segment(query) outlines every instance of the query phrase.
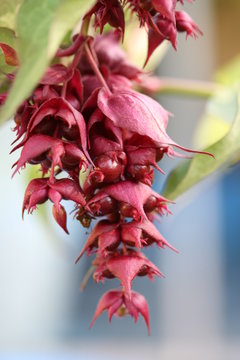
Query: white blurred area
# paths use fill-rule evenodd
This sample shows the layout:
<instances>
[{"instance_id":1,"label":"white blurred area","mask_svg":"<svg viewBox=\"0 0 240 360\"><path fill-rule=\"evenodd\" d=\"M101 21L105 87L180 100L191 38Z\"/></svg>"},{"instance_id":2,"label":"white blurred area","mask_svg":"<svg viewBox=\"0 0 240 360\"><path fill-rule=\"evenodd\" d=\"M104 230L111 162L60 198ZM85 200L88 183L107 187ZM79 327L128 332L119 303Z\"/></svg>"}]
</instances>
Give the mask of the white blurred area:
<instances>
[{"instance_id":1,"label":"white blurred area","mask_svg":"<svg viewBox=\"0 0 240 360\"><path fill-rule=\"evenodd\" d=\"M238 360L240 352L239 340L224 337L223 320L223 280L221 228L222 213L219 197L221 189L216 177L211 178L185 195L172 207L173 215L163 220L160 229L170 242L181 251L179 255L166 250L161 253L158 249L153 258L167 278L163 280L156 279L154 283L147 287L148 291L154 288L155 306L151 313L151 320L154 324L151 337L147 337L143 320L135 327L132 320L114 319L112 326L108 325L106 316L89 332L88 325L98 300L107 287L98 285L87 287L83 296L79 290L81 278L87 268L84 262L78 266L74 266L74 260L82 246L80 226L69 219L72 237L65 236L61 232L38 219L37 212L32 216L26 215L24 221L21 220L21 209L25 185L23 177L17 174L11 181L11 164L17 156L9 156L10 144L14 137L7 123L0 130L1 158L0 215L1 230L0 253L0 359L108 359L217 360ZM215 67L213 26L214 20L213 1L199 0L192 4L186 4L186 8L204 32L204 36L195 41L181 37L177 53L171 50L160 66L159 74L171 76L210 80ZM192 135L204 107L204 102L197 100L184 100L166 96L161 99L162 104L175 115L169 126L170 135L178 142L185 146L191 146ZM175 165L170 159L165 165L165 170ZM151 298L151 293L142 291L147 298Z\"/></svg>"}]
</instances>

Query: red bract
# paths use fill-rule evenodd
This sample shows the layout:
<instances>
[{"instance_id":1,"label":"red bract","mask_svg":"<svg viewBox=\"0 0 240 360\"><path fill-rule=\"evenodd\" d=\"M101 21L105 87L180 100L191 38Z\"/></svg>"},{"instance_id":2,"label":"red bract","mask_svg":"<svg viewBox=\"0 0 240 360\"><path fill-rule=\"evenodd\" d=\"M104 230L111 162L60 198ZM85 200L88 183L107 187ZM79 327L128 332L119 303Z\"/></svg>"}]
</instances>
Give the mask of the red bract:
<instances>
[{"instance_id":1,"label":"red bract","mask_svg":"<svg viewBox=\"0 0 240 360\"><path fill-rule=\"evenodd\" d=\"M201 30L199 28L194 22L190 16L184 11L176 11L175 15L176 17L176 26L178 31L181 32L186 32L186 36L191 36L195 38L197 38L198 33L200 35L202 35L203 34Z\"/></svg>"},{"instance_id":2,"label":"red bract","mask_svg":"<svg viewBox=\"0 0 240 360\"><path fill-rule=\"evenodd\" d=\"M102 66L106 66L110 71L112 73L116 75L120 75L125 77L130 80L137 80L138 76L142 74L142 70L134 65L127 59L126 54L120 47L119 44L120 37L118 33L109 32L103 35L96 37L92 45L96 53L99 62Z\"/></svg>"},{"instance_id":3,"label":"red bract","mask_svg":"<svg viewBox=\"0 0 240 360\"><path fill-rule=\"evenodd\" d=\"M20 158L16 164L16 168L13 175L22 167L28 162L33 163L31 164L41 163L42 161L47 159L51 161L52 171L57 165L61 168L78 167L80 171L83 165L86 171L88 163L86 158L83 153L76 145L69 143L63 141L46 135L32 135L26 142L21 153ZM69 164L69 158L71 162Z\"/></svg>"},{"instance_id":4,"label":"red bract","mask_svg":"<svg viewBox=\"0 0 240 360\"><path fill-rule=\"evenodd\" d=\"M111 290L104 294L99 301L92 321L89 327L92 327L97 318L105 311L108 310L109 321L111 321L113 315L116 315L117 317L121 317L128 314L134 318L135 322L137 322L139 313L144 317L148 331L149 335L150 333L149 318L149 314L148 305L145 298L140 294L134 291L131 292L131 300L127 295L127 294L119 290Z\"/></svg>"},{"instance_id":5,"label":"red bract","mask_svg":"<svg viewBox=\"0 0 240 360\"><path fill-rule=\"evenodd\" d=\"M78 185L73 181L69 179L62 179L52 183L50 178L43 178L41 179L35 179L30 182L25 192L22 211L23 215L26 209L30 213L35 210L37 205L43 203L49 199L53 202L53 214L55 219L60 226L68 233L66 226L66 215L65 210L60 204L61 199L71 200L80 205L85 206L86 202L83 197L81 193Z\"/></svg>"},{"instance_id":6,"label":"red bract","mask_svg":"<svg viewBox=\"0 0 240 360\"><path fill-rule=\"evenodd\" d=\"M186 32L187 34L196 38L198 34L202 34L201 30L198 27L187 13L183 11L175 11L177 0L152 0L152 4L155 10L149 9L147 15L145 13L144 18L148 25L148 51L146 60L144 66L146 65L150 57L156 48L165 40L169 40L172 44L176 50L177 44L177 32ZM183 0L179 2L183 4Z\"/></svg>"},{"instance_id":7,"label":"red bract","mask_svg":"<svg viewBox=\"0 0 240 360\"><path fill-rule=\"evenodd\" d=\"M158 102L147 96L129 89L121 90L117 93L108 93L104 88L100 90L98 97L98 106L103 113L113 122L115 126L122 128L136 134L149 137L155 144L155 146L160 148L169 148L169 146L174 146L188 152L193 152L211 155L211 154L186 148L179 145L175 142L167 135L166 130L169 114ZM168 153L168 149L164 150Z\"/></svg>"},{"instance_id":8,"label":"red bract","mask_svg":"<svg viewBox=\"0 0 240 360\"><path fill-rule=\"evenodd\" d=\"M148 220L144 220L143 222L138 222L134 221L127 223L123 224L121 228L121 237L123 242L131 246L136 246L134 247L140 248L143 246L147 246L151 245L155 243L161 248L168 247L177 253L177 250L167 242L167 241L160 233L153 224L153 223Z\"/></svg>"},{"instance_id":9,"label":"red bract","mask_svg":"<svg viewBox=\"0 0 240 360\"><path fill-rule=\"evenodd\" d=\"M111 185L105 187L96 194L92 198L88 203L89 206L94 213L96 215L101 212L101 201L107 198L113 199L119 202L119 208L114 208L113 212L119 209L123 217L132 217L136 220L140 220L147 219L146 213L143 206L147 205L146 211L149 212L156 210L161 214L168 213L167 204L168 200L158 194L145 184L128 181L122 181L115 184ZM148 206L148 201L152 196L155 201L153 207Z\"/></svg>"},{"instance_id":10,"label":"red bract","mask_svg":"<svg viewBox=\"0 0 240 360\"><path fill-rule=\"evenodd\" d=\"M154 7L156 11L166 18L172 21L173 22L175 21L174 14L174 12L176 5L177 0L152 0L153 7Z\"/></svg>"},{"instance_id":11,"label":"red bract","mask_svg":"<svg viewBox=\"0 0 240 360\"><path fill-rule=\"evenodd\" d=\"M128 251L125 255L124 253L115 251L113 254L111 254L105 258L96 258L96 260L92 263L97 266L93 276L96 282L100 281L104 282L104 278L112 278L117 277L120 281L123 287L123 291L131 298L131 284L133 280L136 276L147 276L153 281L154 276L163 277L163 275L155 265L151 262L141 253L133 251Z\"/></svg>"},{"instance_id":12,"label":"red bract","mask_svg":"<svg viewBox=\"0 0 240 360\"><path fill-rule=\"evenodd\" d=\"M95 17L95 28L99 27L100 31L101 34L105 25L105 24L109 23L112 27L117 28L121 30L122 34L124 34L124 28L125 24L124 19L124 15L123 11L122 6L118 0L98 0L96 3L85 16L85 18L91 17L94 13Z\"/></svg>"},{"instance_id":13,"label":"red bract","mask_svg":"<svg viewBox=\"0 0 240 360\"><path fill-rule=\"evenodd\" d=\"M54 65L53 65L47 69L43 77L40 81L40 84L47 85L56 85L64 82L70 80L73 75L73 70L68 68L65 66L61 64L56 64Z\"/></svg>"},{"instance_id":14,"label":"red bract","mask_svg":"<svg viewBox=\"0 0 240 360\"><path fill-rule=\"evenodd\" d=\"M75 262L76 263L78 262L86 250L88 255L91 255L93 248L96 247L99 255L107 254L107 250L112 250L118 246L120 242L120 234L119 223L113 223L106 220L103 220L98 222L92 230L84 246Z\"/></svg>"},{"instance_id":15,"label":"red bract","mask_svg":"<svg viewBox=\"0 0 240 360\"><path fill-rule=\"evenodd\" d=\"M177 39L176 41L177 36L176 23L171 20L168 18L161 15L155 15L152 20L152 24L149 28L148 35L148 51L144 66L146 65L149 59L156 48L165 40L169 40L172 44L175 49L176 49L177 45Z\"/></svg>"}]
</instances>

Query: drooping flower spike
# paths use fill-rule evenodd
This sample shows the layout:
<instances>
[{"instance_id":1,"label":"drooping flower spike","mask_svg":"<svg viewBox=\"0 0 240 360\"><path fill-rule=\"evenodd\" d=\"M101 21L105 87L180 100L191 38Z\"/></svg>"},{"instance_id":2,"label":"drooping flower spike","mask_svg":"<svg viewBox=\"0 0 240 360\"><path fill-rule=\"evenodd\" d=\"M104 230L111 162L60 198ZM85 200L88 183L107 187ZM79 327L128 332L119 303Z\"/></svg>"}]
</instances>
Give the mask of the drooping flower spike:
<instances>
[{"instance_id":1,"label":"drooping flower spike","mask_svg":"<svg viewBox=\"0 0 240 360\"><path fill-rule=\"evenodd\" d=\"M188 36L196 37L201 31L186 12L177 8L185 4L183 0L97 0L83 17L82 31L72 37L72 43L69 47L58 49L54 62L49 67L30 96L19 107L14 116L16 136L13 151L21 149L20 157L14 165L14 174L27 165L38 165L40 169L40 177L29 182L24 196L22 212L32 213L37 206L49 200L52 204L52 214L59 226L67 233L67 215L61 201L70 200L75 204L76 218L84 227L89 228L93 219L98 219L81 250L76 262L85 254L96 257L92 260L93 276L96 282L117 278L121 286L121 290L111 290L102 296L98 304L91 326L102 312L108 310L110 322L113 315L120 316L128 314L137 322L139 312L143 317L150 333L148 307L145 297L132 290L132 283L137 276L164 277L160 270L141 252L144 248L156 245L161 249L166 247L176 251L152 223L155 218L172 213L168 208L171 202L153 190L154 169L164 173L159 164L165 154L170 157L182 155L176 152L176 148L188 153L202 152L189 149L178 144L167 135L167 127L169 113L157 101L134 90L134 86L140 83L144 84L143 71L131 63L119 45L123 37L125 26L124 12L126 7L138 17L140 26L145 26L148 33L148 47L147 62L153 52L164 40L169 40L176 49L178 32L184 32ZM3 53L5 62L14 68L12 74L7 74L8 82L14 81L14 72L19 63L16 51L6 44L0 43L0 48ZM90 37L85 30L91 24L101 32ZM0 106L4 103L7 97L7 91L0 94ZM103 33L106 24L114 28L114 32Z\"/></svg>"}]
</instances>

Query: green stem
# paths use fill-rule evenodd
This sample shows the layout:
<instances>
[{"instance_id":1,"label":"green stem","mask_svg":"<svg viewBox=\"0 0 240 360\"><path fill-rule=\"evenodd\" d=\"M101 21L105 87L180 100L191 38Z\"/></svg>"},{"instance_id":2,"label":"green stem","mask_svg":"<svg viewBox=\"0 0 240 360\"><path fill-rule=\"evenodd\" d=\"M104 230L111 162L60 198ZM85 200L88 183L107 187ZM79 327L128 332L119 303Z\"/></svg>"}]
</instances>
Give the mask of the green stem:
<instances>
[{"instance_id":1,"label":"green stem","mask_svg":"<svg viewBox=\"0 0 240 360\"><path fill-rule=\"evenodd\" d=\"M139 86L138 89L143 92L151 95L158 94L165 94L185 96L195 97L202 98L208 98L212 96L215 92L222 88L222 86L218 84L209 82L192 80L181 79L162 77L150 77Z\"/></svg>"},{"instance_id":2,"label":"green stem","mask_svg":"<svg viewBox=\"0 0 240 360\"><path fill-rule=\"evenodd\" d=\"M91 17L86 17L82 23L80 32L83 36L87 36L88 35L88 31Z\"/></svg>"}]
</instances>

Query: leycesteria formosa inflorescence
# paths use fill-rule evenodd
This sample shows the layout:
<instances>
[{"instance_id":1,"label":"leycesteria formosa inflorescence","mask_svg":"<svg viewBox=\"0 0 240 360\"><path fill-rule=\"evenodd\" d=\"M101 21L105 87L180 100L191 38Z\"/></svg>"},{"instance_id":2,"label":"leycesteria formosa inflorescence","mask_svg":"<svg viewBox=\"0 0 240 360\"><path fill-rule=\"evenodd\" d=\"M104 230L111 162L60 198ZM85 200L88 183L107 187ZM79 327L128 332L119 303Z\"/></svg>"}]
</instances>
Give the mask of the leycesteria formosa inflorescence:
<instances>
[{"instance_id":1,"label":"leycesteria formosa inflorescence","mask_svg":"<svg viewBox=\"0 0 240 360\"><path fill-rule=\"evenodd\" d=\"M85 227L89 227L93 219L97 220L80 252L76 262L85 254L95 256L92 265L94 269L93 276L96 282L114 278L119 279L121 287L107 292L103 295L98 304L91 326L103 311L108 310L110 321L113 315L122 316L129 313L137 321L139 313L143 316L149 332L149 317L147 301L142 295L132 290L132 282L136 276L146 276L151 279L164 276L159 269L143 254L142 249L155 244L160 248L168 247L175 250L161 234L153 224L155 218L169 213L168 206L170 201L157 193L152 188L154 177L154 169L163 172L158 164L165 154L170 157L178 156L179 149L189 152L195 152L177 144L166 133L169 113L155 100L134 90L134 86L142 81L143 71L129 62L120 46L124 33L125 21L124 16L127 11L138 17L140 25L145 27L148 33L148 49L146 63L154 50L165 40L169 40L176 49L178 32L183 32L188 36L196 37L201 31L186 12L175 8L183 6L183 0L98 0L83 17L81 31L72 37L72 44L66 48L59 48L53 62L29 98L24 101L15 114L15 124L16 138L13 150L22 149L19 159L14 165L14 174L27 164L40 164L42 176L29 182L25 192L22 211L30 213L40 204L50 200L52 204L52 213L54 218L64 231L68 233L66 212L60 201L69 199L75 203L75 218ZM18 64L17 55L1 43L6 62ZM91 24L96 35L90 36L88 30ZM105 32L103 27L107 24L114 29ZM0 101L4 103L7 93L1 94ZM9 74L9 80L13 79L15 74Z\"/></svg>"}]
</instances>

